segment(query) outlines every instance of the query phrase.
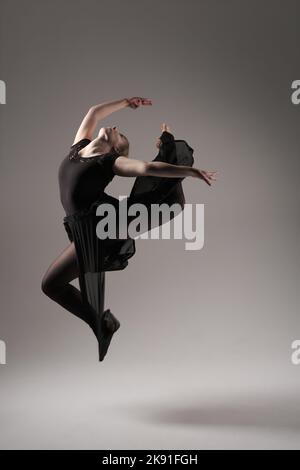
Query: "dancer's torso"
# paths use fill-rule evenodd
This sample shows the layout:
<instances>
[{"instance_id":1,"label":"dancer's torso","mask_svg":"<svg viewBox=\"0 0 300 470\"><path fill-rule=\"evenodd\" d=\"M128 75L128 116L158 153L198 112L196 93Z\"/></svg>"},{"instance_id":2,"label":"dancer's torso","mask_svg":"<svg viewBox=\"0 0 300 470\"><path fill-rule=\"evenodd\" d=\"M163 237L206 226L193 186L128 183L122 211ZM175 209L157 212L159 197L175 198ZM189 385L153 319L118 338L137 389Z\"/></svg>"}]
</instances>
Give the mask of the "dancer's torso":
<instances>
[{"instance_id":1,"label":"dancer's torso","mask_svg":"<svg viewBox=\"0 0 300 470\"><path fill-rule=\"evenodd\" d=\"M107 154L103 156L97 156L90 158L78 158L78 151L82 148L89 144L92 141L88 139L83 139L71 146L69 153L63 160L59 168L59 185L61 202L67 215L69 215L84 209L88 209L92 203L100 199L105 188L115 175L112 168L114 162L118 156L117 154Z\"/></svg>"}]
</instances>

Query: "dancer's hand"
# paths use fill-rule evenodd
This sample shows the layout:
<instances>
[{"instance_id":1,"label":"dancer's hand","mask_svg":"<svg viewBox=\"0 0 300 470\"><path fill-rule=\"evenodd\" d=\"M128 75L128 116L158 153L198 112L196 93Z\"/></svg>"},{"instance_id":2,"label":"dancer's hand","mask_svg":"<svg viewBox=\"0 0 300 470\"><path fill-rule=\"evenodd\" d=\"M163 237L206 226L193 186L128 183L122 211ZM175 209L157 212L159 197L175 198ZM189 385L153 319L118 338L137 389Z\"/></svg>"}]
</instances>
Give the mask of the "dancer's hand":
<instances>
[{"instance_id":1,"label":"dancer's hand","mask_svg":"<svg viewBox=\"0 0 300 470\"><path fill-rule=\"evenodd\" d=\"M133 97L131 98L127 98L128 104L128 106L135 110L137 108L141 105L152 105L152 101L150 99L139 97Z\"/></svg>"},{"instance_id":2,"label":"dancer's hand","mask_svg":"<svg viewBox=\"0 0 300 470\"><path fill-rule=\"evenodd\" d=\"M218 172L216 171L210 172L202 170L198 170L197 173L198 173L198 177L203 180L209 185L211 185L211 182L216 180L215 175Z\"/></svg>"}]
</instances>

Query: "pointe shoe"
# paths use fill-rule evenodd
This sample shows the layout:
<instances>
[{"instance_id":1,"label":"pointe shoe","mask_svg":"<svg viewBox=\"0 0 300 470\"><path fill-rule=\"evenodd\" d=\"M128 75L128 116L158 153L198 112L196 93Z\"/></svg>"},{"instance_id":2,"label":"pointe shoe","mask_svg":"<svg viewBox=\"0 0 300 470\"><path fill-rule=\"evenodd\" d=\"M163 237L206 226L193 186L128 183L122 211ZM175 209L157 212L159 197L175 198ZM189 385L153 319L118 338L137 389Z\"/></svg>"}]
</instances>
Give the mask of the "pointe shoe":
<instances>
[{"instance_id":1,"label":"pointe shoe","mask_svg":"<svg viewBox=\"0 0 300 470\"><path fill-rule=\"evenodd\" d=\"M110 310L109 308L103 312L98 330L99 361L103 361L106 354L111 341L113 334L120 328L120 323Z\"/></svg>"}]
</instances>

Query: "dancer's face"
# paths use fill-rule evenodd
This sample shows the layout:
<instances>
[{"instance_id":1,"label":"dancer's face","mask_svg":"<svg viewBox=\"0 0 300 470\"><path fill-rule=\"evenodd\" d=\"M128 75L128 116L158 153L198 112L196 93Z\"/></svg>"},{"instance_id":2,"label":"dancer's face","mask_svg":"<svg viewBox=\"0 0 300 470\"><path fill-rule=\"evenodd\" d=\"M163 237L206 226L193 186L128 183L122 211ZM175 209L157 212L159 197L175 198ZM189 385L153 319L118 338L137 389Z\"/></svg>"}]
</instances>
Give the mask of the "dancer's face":
<instances>
[{"instance_id":1,"label":"dancer's face","mask_svg":"<svg viewBox=\"0 0 300 470\"><path fill-rule=\"evenodd\" d=\"M122 154L122 150L127 147L128 143L128 141L125 135L121 133L120 132L117 126L112 126L114 127L107 126L109 127L102 127L99 132L98 136L100 137L98 138L103 138L105 141L111 145L112 149L115 149L117 152Z\"/></svg>"}]
</instances>

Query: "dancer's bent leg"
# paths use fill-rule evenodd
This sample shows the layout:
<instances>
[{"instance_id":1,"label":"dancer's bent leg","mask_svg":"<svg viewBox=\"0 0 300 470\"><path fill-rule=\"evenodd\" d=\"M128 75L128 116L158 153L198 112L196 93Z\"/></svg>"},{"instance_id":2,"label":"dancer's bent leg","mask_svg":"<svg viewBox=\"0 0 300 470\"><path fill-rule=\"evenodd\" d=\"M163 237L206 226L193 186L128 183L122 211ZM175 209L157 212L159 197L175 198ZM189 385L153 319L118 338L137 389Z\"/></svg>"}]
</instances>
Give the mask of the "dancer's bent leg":
<instances>
[{"instance_id":1,"label":"dancer's bent leg","mask_svg":"<svg viewBox=\"0 0 300 470\"><path fill-rule=\"evenodd\" d=\"M42 290L45 294L64 308L86 322L93 330L96 335L95 320L90 310L84 305L81 292L77 288L70 284L70 282L79 277L79 269L74 242L72 242L51 264L43 277L41 285Z\"/></svg>"}]
</instances>

